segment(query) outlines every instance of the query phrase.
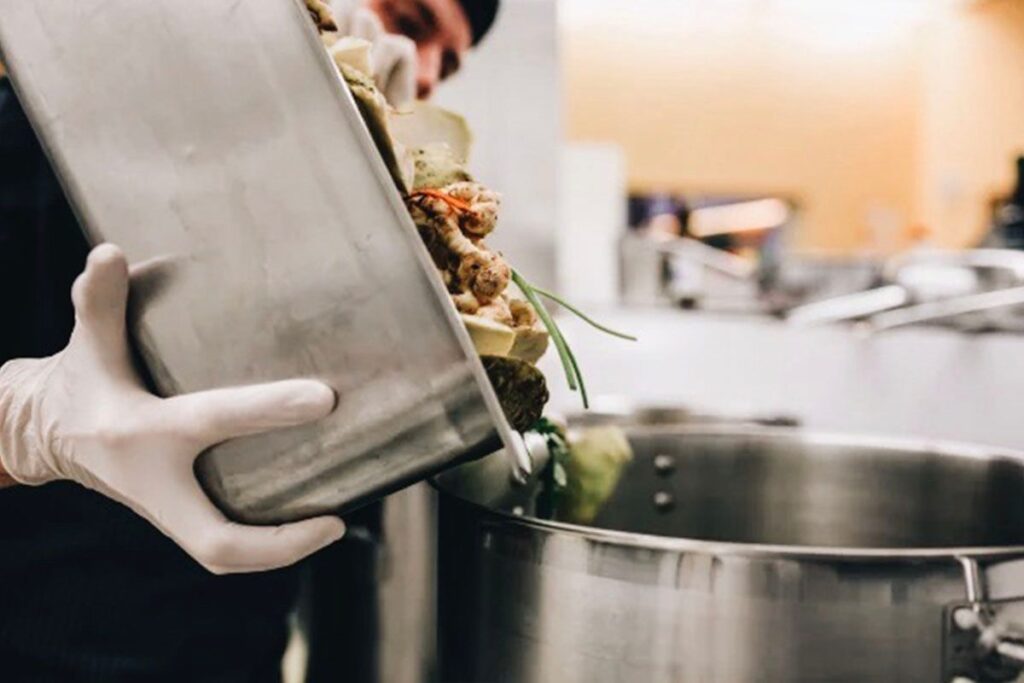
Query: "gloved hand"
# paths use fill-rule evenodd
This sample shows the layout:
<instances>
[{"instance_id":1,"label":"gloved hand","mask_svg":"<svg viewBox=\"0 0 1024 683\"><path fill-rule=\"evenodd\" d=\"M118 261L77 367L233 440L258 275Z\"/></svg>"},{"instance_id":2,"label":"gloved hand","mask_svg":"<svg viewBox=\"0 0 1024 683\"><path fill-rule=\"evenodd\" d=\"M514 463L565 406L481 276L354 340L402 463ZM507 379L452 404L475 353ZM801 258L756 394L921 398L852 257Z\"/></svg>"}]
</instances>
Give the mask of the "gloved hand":
<instances>
[{"instance_id":1,"label":"gloved hand","mask_svg":"<svg viewBox=\"0 0 1024 683\"><path fill-rule=\"evenodd\" d=\"M110 244L95 248L72 291L77 323L67 348L50 358L14 360L0 368L0 462L11 477L24 484L37 485L56 480L73 480L124 504L156 526L211 572L224 573L264 570L288 565L342 537L345 525L336 517L322 517L277 527L244 526L228 521L207 498L193 475L193 460L205 448L232 438L304 423L325 417L334 409L335 397L330 388L311 379L215 390L163 399L146 391L132 364L125 321L129 274L124 254Z\"/></svg>"},{"instance_id":2,"label":"gloved hand","mask_svg":"<svg viewBox=\"0 0 1024 683\"><path fill-rule=\"evenodd\" d=\"M405 36L387 32L377 14L373 11L352 0L332 0L331 6L340 35L359 38L371 43L371 59L372 75L378 88L393 107L400 108L414 100L416 96L417 52L415 42Z\"/></svg>"}]
</instances>

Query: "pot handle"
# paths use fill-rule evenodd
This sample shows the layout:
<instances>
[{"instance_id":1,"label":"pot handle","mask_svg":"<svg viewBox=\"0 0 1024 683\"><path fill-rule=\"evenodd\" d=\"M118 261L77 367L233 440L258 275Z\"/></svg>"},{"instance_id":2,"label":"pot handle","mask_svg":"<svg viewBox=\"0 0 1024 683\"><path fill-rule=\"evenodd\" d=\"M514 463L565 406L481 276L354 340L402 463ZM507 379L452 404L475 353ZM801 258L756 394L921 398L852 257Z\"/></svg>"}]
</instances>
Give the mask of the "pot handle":
<instances>
[{"instance_id":1,"label":"pot handle","mask_svg":"<svg viewBox=\"0 0 1024 683\"><path fill-rule=\"evenodd\" d=\"M1024 671L1024 557L982 566L976 558L959 556L958 561L962 570L966 589L966 601L948 606L945 615L944 648L944 681L1015 681Z\"/></svg>"},{"instance_id":2,"label":"pot handle","mask_svg":"<svg viewBox=\"0 0 1024 683\"><path fill-rule=\"evenodd\" d=\"M962 557L958 559L964 568L965 578L969 585L973 579L979 600L990 601L1024 599L1024 557L1002 561L998 561L983 565L976 559ZM973 565L973 569L968 568Z\"/></svg>"}]
</instances>

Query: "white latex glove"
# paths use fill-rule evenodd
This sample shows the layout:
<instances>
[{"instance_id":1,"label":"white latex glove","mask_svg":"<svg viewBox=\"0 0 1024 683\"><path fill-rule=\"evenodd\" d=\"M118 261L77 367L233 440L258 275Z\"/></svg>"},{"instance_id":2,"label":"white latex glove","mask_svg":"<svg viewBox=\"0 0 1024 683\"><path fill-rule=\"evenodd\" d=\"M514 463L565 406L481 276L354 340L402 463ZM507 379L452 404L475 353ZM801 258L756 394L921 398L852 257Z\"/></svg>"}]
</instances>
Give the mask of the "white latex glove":
<instances>
[{"instance_id":1,"label":"white latex glove","mask_svg":"<svg viewBox=\"0 0 1024 683\"><path fill-rule=\"evenodd\" d=\"M125 322L129 274L124 254L110 244L92 250L85 271L76 281L72 291L77 323L68 346L54 357L11 361L0 368L0 461L12 479L31 486L57 480L73 480L124 504L156 526L211 572L224 573L265 570L289 565L343 536L344 524L336 517L322 517L276 527L244 526L228 521L205 495L194 476L193 462L199 452L228 439L317 420L332 412L336 398L330 388L310 379L216 390L164 399L147 392L132 365ZM17 524L16 518L3 523Z\"/></svg>"},{"instance_id":2,"label":"white latex glove","mask_svg":"<svg viewBox=\"0 0 1024 683\"><path fill-rule=\"evenodd\" d=\"M377 14L356 0L332 0L331 6L340 35L359 38L371 43L371 59L372 75L377 86L394 108L401 108L415 100L416 93L417 53L415 42L405 36L387 32Z\"/></svg>"}]
</instances>

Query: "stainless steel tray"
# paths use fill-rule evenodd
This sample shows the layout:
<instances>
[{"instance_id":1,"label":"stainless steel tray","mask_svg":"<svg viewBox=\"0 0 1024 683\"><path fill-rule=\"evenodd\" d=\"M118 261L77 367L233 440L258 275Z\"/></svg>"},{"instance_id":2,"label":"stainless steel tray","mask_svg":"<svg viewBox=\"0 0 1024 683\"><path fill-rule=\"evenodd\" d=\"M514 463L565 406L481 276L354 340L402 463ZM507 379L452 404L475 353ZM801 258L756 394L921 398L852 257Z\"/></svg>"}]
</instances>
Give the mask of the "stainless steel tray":
<instances>
[{"instance_id":1,"label":"stainless steel tray","mask_svg":"<svg viewBox=\"0 0 1024 683\"><path fill-rule=\"evenodd\" d=\"M299 0L145 0L77 0L73 2L0 0L0 50L16 89L91 241L120 244L132 262L159 259L166 279L159 291L134 300L136 340L158 391L167 394L302 376L323 378L340 394L338 411L317 425L224 443L199 457L196 469L209 494L231 518L252 523L276 523L330 511L344 512L467 457L506 445L521 469L529 464L520 441L510 429L481 366L350 95L324 50Z\"/></svg>"}]
</instances>

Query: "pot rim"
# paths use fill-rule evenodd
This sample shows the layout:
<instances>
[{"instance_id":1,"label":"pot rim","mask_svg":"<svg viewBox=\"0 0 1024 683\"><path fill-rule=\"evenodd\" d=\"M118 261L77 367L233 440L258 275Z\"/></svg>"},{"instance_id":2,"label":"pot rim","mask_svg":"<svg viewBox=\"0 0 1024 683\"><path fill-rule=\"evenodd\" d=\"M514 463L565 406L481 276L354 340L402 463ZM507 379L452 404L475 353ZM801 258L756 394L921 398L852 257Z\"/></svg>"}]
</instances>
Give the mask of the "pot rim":
<instances>
[{"instance_id":1,"label":"pot rim","mask_svg":"<svg viewBox=\"0 0 1024 683\"><path fill-rule=\"evenodd\" d=\"M429 480L440 495L480 510L484 515L505 525L523 528L548 535L566 535L605 545L643 549L676 554L699 553L712 555L772 559L796 559L849 562L916 562L966 558L982 561L1006 560L1024 556L1024 545L996 546L908 547L842 547L744 543L684 538L600 528L515 514L496 509L448 491L437 476ZM624 426L628 433L679 433L691 435L764 437L797 439L806 444L862 446L974 459L1004 459L1016 461L1024 468L1024 450L939 439L858 435L853 433L807 431L803 428L724 425L677 425Z\"/></svg>"}]
</instances>

